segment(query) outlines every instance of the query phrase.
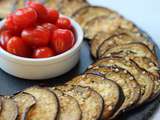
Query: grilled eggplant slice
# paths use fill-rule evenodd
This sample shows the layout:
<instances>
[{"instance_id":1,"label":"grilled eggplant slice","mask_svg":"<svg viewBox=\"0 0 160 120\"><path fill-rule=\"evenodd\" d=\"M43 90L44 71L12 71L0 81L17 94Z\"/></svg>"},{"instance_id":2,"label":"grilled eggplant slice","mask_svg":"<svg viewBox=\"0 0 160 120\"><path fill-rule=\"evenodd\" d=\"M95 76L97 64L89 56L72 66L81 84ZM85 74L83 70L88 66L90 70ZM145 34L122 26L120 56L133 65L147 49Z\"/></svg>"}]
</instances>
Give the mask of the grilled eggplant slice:
<instances>
[{"instance_id":1,"label":"grilled eggplant slice","mask_svg":"<svg viewBox=\"0 0 160 120\"><path fill-rule=\"evenodd\" d=\"M103 100L101 96L95 91L92 89L88 87L77 86L71 85L64 85L62 86L58 86L57 88L64 92L64 93L73 97L77 100L79 104L82 111L82 119L80 120L98 120L100 118L103 108Z\"/></svg>"},{"instance_id":2,"label":"grilled eggplant slice","mask_svg":"<svg viewBox=\"0 0 160 120\"><path fill-rule=\"evenodd\" d=\"M140 42L144 44L154 53L155 49L154 51L155 47L154 44L151 40L151 38L149 38L146 34L146 33L140 31L136 32L132 32L127 30L122 29L124 30L119 30L121 31L129 36L134 39L138 42Z\"/></svg>"},{"instance_id":3,"label":"grilled eggplant slice","mask_svg":"<svg viewBox=\"0 0 160 120\"><path fill-rule=\"evenodd\" d=\"M72 16L73 13L79 9L85 6L88 6L89 5L87 1L85 0L60 0L58 5L60 12L64 15L68 16Z\"/></svg>"},{"instance_id":4,"label":"grilled eggplant slice","mask_svg":"<svg viewBox=\"0 0 160 120\"><path fill-rule=\"evenodd\" d=\"M27 120L55 120L57 116L58 110L58 103L56 95L48 89L47 88L43 88L36 86L29 88L24 91L25 92L30 94L34 96L36 100L36 105L31 108L27 114L26 119Z\"/></svg>"},{"instance_id":5,"label":"grilled eggplant slice","mask_svg":"<svg viewBox=\"0 0 160 120\"><path fill-rule=\"evenodd\" d=\"M84 26L85 33L85 37L92 40L93 38L97 33L98 32L102 31L107 33L108 34L112 34L118 30L121 29L127 30L132 32L136 34L137 33L139 33L139 29L131 22L127 20L118 14L114 12L115 13L113 13L108 16L99 16L95 18L90 21L87 22L85 28Z\"/></svg>"},{"instance_id":6,"label":"grilled eggplant slice","mask_svg":"<svg viewBox=\"0 0 160 120\"><path fill-rule=\"evenodd\" d=\"M134 58L130 58L137 63L140 67L153 74L154 76L159 77L160 76L159 73L159 68L150 58L144 57L132 57Z\"/></svg>"},{"instance_id":7,"label":"grilled eggplant slice","mask_svg":"<svg viewBox=\"0 0 160 120\"><path fill-rule=\"evenodd\" d=\"M144 37L140 34L136 33L138 34L135 34L131 32L123 30L118 31L120 32L115 33L110 37L102 42L101 43L98 48L98 57L100 58L105 52L111 48L115 47L116 46L122 45L134 42L139 42L144 44L150 48L150 51L151 49L153 52L154 48L154 47L152 43L150 42Z\"/></svg>"},{"instance_id":8,"label":"grilled eggplant slice","mask_svg":"<svg viewBox=\"0 0 160 120\"><path fill-rule=\"evenodd\" d=\"M131 44L127 44L118 46L111 48L107 51L104 53L102 57L111 56L125 57L126 59L130 59L137 63L139 66L140 67L151 73L156 76L159 77L159 72L158 63L156 59L156 57L144 44L140 43L129 43Z\"/></svg>"},{"instance_id":9,"label":"grilled eggplant slice","mask_svg":"<svg viewBox=\"0 0 160 120\"><path fill-rule=\"evenodd\" d=\"M106 39L110 38L110 35L109 35L104 32L98 32L94 37L92 41L91 39L91 53L96 59L98 56L98 54L97 56L99 47Z\"/></svg>"},{"instance_id":10,"label":"grilled eggplant slice","mask_svg":"<svg viewBox=\"0 0 160 120\"><path fill-rule=\"evenodd\" d=\"M75 12L72 17L80 24L82 28L83 28L88 21L90 21L96 17L105 15L106 16L110 15L110 14L114 12L109 9L97 6L86 6L82 8Z\"/></svg>"},{"instance_id":11,"label":"grilled eggplant slice","mask_svg":"<svg viewBox=\"0 0 160 120\"><path fill-rule=\"evenodd\" d=\"M81 110L77 101L77 100L70 96L65 94L61 91L55 88L50 90L53 91L57 96L59 101L60 107L59 113L57 119L58 120L81 120Z\"/></svg>"},{"instance_id":12,"label":"grilled eggplant slice","mask_svg":"<svg viewBox=\"0 0 160 120\"><path fill-rule=\"evenodd\" d=\"M14 96L13 98L16 103L17 103L18 109L18 118L15 120L25 120L26 116L26 115L31 108L32 107L36 104L36 102L35 97L30 94L22 92L23 93L20 93Z\"/></svg>"},{"instance_id":13,"label":"grilled eggplant slice","mask_svg":"<svg viewBox=\"0 0 160 120\"><path fill-rule=\"evenodd\" d=\"M92 40L95 35L99 32L102 31L108 33L106 34L110 34L114 32L118 27L120 23L121 19L121 18L118 14L114 13L115 14L111 14L108 16L100 16L96 17L90 21L87 22L84 28L85 36L88 39Z\"/></svg>"},{"instance_id":14,"label":"grilled eggplant slice","mask_svg":"<svg viewBox=\"0 0 160 120\"><path fill-rule=\"evenodd\" d=\"M18 115L18 108L15 101L12 99L8 97L2 97L2 110L0 114L0 120L16 120L16 119Z\"/></svg>"},{"instance_id":15,"label":"grilled eggplant slice","mask_svg":"<svg viewBox=\"0 0 160 120\"><path fill-rule=\"evenodd\" d=\"M106 51L102 56L102 57L106 57L118 54L118 56L122 57L126 57L127 56L130 60L133 56L133 58L136 57L145 57L150 59L157 65L158 65L156 56L151 52L153 51L150 51L150 49L142 43L131 43L129 44L122 45L115 47L114 47Z\"/></svg>"},{"instance_id":16,"label":"grilled eggplant slice","mask_svg":"<svg viewBox=\"0 0 160 120\"><path fill-rule=\"evenodd\" d=\"M128 110L134 106L136 104L140 97L140 87L139 85L133 76L126 70L119 67L115 67L111 66L107 67L101 66L97 66L92 68L85 72L87 73L98 74L104 76L106 78L111 80L115 82L121 87L124 94L125 99L123 103L120 108L116 111L112 117L114 117L121 113L122 112Z\"/></svg>"},{"instance_id":17,"label":"grilled eggplant slice","mask_svg":"<svg viewBox=\"0 0 160 120\"><path fill-rule=\"evenodd\" d=\"M78 76L73 79L74 80L69 81L69 84L85 86L89 86L90 87L96 91L103 97L104 103L104 108L102 118L105 119L109 119L113 114L121 105L123 102L123 96L121 96L120 92L121 92L118 85L113 82L109 80L105 80L104 77L98 76L99 75L89 74L83 74L85 75Z\"/></svg>"},{"instance_id":18,"label":"grilled eggplant slice","mask_svg":"<svg viewBox=\"0 0 160 120\"><path fill-rule=\"evenodd\" d=\"M94 64L89 67L100 66L100 65L105 66L115 66L120 67L129 71L134 77L140 86L141 90L141 95L140 99L137 104L138 105L139 105L147 101L151 98L152 95L154 95L154 89L155 87L154 80L153 76L144 70L138 67L138 66L135 62L131 60L127 60L123 58L117 57L113 57L115 58L106 58L99 60Z\"/></svg>"}]
</instances>

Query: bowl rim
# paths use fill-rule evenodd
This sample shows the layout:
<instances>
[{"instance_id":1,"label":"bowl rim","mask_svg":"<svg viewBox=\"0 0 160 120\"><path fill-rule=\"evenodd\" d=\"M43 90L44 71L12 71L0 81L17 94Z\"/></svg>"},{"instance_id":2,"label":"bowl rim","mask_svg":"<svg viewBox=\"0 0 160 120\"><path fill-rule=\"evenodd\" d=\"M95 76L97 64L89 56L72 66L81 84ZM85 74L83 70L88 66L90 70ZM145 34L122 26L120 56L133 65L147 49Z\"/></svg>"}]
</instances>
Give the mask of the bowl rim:
<instances>
[{"instance_id":1,"label":"bowl rim","mask_svg":"<svg viewBox=\"0 0 160 120\"><path fill-rule=\"evenodd\" d=\"M69 19L75 30L76 37L76 41L73 47L65 52L61 54L51 57L47 58L40 58L36 59L32 58L28 58L17 56L8 52L0 47L0 54L4 56L10 60L25 62L43 62L52 61L56 61L63 58L64 57L72 55L74 51L80 47L83 41L84 34L82 29L78 23L74 20L71 18L67 16L62 15L60 16L65 17ZM0 22L0 28L2 27L5 21L5 19L1 21Z\"/></svg>"}]
</instances>

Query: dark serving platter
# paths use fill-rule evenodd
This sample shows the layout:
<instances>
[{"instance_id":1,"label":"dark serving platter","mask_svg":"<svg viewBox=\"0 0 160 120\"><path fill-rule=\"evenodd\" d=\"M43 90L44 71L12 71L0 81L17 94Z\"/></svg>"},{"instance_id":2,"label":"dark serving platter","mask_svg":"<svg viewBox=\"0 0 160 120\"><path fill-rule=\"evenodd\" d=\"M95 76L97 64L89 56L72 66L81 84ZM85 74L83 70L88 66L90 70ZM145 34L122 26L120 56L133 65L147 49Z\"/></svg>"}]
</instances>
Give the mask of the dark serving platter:
<instances>
[{"instance_id":1,"label":"dark serving platter","mask_svg":"<svg viewBox=\"0 0 160 120\"><path fill-rule=\"evenodd\" d=\"M42 81L28 80L17 78L6 73L0 69L0 95L11 95L16 93L26 88L31 86L36 85L52 86L56 84L64 83L64 82L69 80L75 76L83 73L90 64L94 62L94 60L91 55L90 52L89 45L86 40L84 40L81 50L80 59L79 63L70 71L67 73L59 77L51 79L44 80ZM134 109L130 111L125 112L121 115L115 120L150 120L154 115L158 109L160 105L160 96L155 100L151 102ZM156 50L158 57L159 61L160 59L160 51L158 47L156 45Z\"/></svg>"}]
</instances>

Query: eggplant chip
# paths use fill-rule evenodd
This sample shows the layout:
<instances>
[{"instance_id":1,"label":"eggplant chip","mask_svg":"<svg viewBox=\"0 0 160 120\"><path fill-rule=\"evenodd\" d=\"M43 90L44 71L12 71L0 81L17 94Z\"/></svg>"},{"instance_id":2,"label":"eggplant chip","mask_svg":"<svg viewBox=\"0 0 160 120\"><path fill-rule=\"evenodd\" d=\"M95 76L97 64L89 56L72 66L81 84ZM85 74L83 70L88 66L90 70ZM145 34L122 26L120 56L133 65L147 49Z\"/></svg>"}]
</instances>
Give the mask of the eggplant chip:
<instances>
[{"instance_id":1,"label":"eggplant chip","mask_svg":"<svg viewBox=\"0 0 160 120\"><path fill-rule=\"evenodd\" d=\"M2 109L0 115L0 120L16 120L16 119L18 115L18 108L15 101L12 99L8 97L2 97Z\"/></svg>"},{"instance_id":2,"label":"eggplant chip","mask_svg":"<svg viewBox=\"0 0 160 120\"><path fill-rule=\"evenodd\" d=\"M147 72L139 67L135 62L131 60L127 60L123 58L117 57L113 57L115 58L106 58L98 60L97 62L90 66L90 68L96 66L115 66L125 69L131 73L134 77L140 86L141 90L141 95L140 99L137 103L137 105L141 104L149 100L154 93L155 84L154 82L154 78Z\"/></svg>"},{"instance_id":3,"label":"eggplant chip","mask_svg":"<svg viewBox=\"0 0 160 120\"><path fill-rule=\"evenodd\" d=\"M121 96L121 92L118 85L113 82L109 80L105 80L104 77L98 76L100 75L88 74L83 74L85 75L78 76L73 79L67 83L69 83L69 84L85 86L89 86L90 87L100 94L103 98L104 102L104 108L102 116L103 119L109 119L113 114L121 105L124 102L120 102L123 101L123 96Z\"/></svg>"},{"instance_id":4,"label":"eggplant chip","mask_svg":"<svg viewBox=\"0 0 160 120\"><path fill-rule=\"evenodd\" d=\"M91 43L91 47L90 50L91 48L91 52L93 56L93 57L98 58L98 56L99 46L106 40L110 38L110 35L109 35L104 32L98 32L94 37L91 41L90 39Z\"/></svg>"},{"instance_id":5,"label":"eggplant chip","mask_svg":"<svg viewBox=\"0 0 160 120\"><path fill-rule=\"evenodd\" d=\"M97 6L86 6L78 10L74 13L72 17L80 24L82 28L85 26L88 21L90 21L96 17L105 15L106 16L111 14L112 12L113 14L113 11L109 9Z\"/></svg>"},{"instance_id":6,"label":"eggplant chip","mask_svg":"<svg viewBox=\"0 0 160 120\"><path fill-rule=\"evenodd\" d=\"M150 41L140 34L136 33L138 34L133 33L129 31L123 30L119 29L121 30L119 30L112 35L107 39L106 39L99 45L98 46L98 52L97 50L98 54L97 52L98 55L96 55L100 58L105 52L114 47L122 45L131 43L136 42L142 43L147 46L150 50L154 51L154 47L153 43L150 42Z\"/></svg>"},{"instance_id":7,"label":"eggplant chip","mask_svg":"<svg viewBox=\"0 0 160 120\"><path fill-rule=\"evenodd\" d=\"M23 93L20 93L14 96L13 98L16 102L18 107L18 116L17 120L25 120L26 116L28 112L33 106L34 105L36 104L36 100L35 100L34 96L33 96L30 94L22 92Z\"/></svg>"},{"instance_id":8,"label":"eggplant chip","mask_svg":"<svg viewBox=\"0 0 160 120\"><path fill-rule=\"evenodd\" d=\"M100 117L103 110L103 99L97 92L92 89L88 87L77 86L71 85L64 85L62 86L57 86L57 88L64 92L64 93L73 97L77 100L82 111L82 119L80 120L98 120Z\"/></svg>"},{"instance_id":9,"label":"eggplant chip","mask_svg":"<svg viewBox=\"0 0 160 120\"><path fill-rule=\"evenodd\" d=\"M27 120L56 120L57 115L58 111L58 101L56 95L48 89L47 88L43 88L35 86L30 88L29 88L24 91L25 92L30 94L34 96L36 100L36 105L35 105L31 108L27 114L26 119Z\"/></svg>"},{"instance_id":10,"label":"eggplant chip","mask_svg":"<svg viewBox=\"0 0 160 120\"><path fill-rule=\"evenodd\" d=\"M49 89L52 91L57 95L59 102L60 107L59 109L59 113L57 119L60 120L81 120L81 110L77 101L77 100L70 96L65 94L61 91L55 88L53 89Z\"/></svg>"},{"instance_id":11,"label":"eggplant chip","mask_svg":"<svg viewBox=\"0 0 160 120\"><path fill-rule=\"evenodd\" d=\"M133 56L133 58L136 57L145 57L151 59L154 63L154 64L158 65L157 59L156 57L149 48L142 43L129 43L131 44L127 44L114 47L106 51L102 56L103 57L108 57L113 55L111 54L115 55L118 54L120 58L121 57L128 57L130 60Z\"/></svg>"},{"instance_id":12,"label":"eggplant chip","mask_svg":"<svg viewBox=\"0 0 160 120\"><path fill-rule=\"evenodd\" d=\"M134 107L135 103L136 104L140 97L140 87L139 85L133 76L126 70L119 67L115 67L111 66L107 67L103 66L97 66L92 68L87 71L86 72L86 73L99 74L105 77L106 78L111 80L117 83L122 89L123 95L124 93L124 101L120 108L116 111L112 117L115 117L122 112L130 109Z\"/></svg>"}]
</instances>

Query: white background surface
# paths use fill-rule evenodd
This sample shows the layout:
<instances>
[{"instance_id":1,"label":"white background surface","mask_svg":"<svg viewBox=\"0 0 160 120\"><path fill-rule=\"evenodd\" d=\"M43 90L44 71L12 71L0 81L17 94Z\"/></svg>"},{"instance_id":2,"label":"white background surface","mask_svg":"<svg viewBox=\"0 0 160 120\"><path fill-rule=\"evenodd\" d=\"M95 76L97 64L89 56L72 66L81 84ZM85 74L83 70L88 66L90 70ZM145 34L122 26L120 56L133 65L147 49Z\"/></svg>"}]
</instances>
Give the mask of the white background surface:
<instances>
[{"instance_id":1,"label":"white background surface","mask_svg":"<svg viewBox=\"0 0 160 120\"><path fill-rule=\"evenodd\" d=\"M157 44L159 47L160 49L160 0L87 0L91 3L96 5L105 6L109 8L111 8L117 11L124 16L135 23L141 28L149 34ZM154 115L152 120L160 120L160 107L156 114Z\"/></svg>"}]
</instances>

